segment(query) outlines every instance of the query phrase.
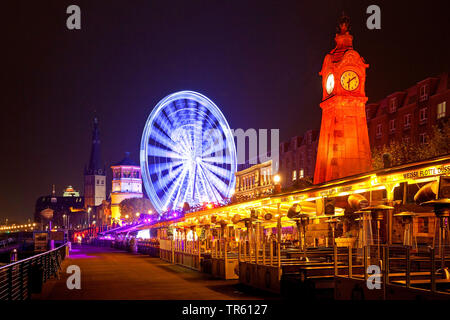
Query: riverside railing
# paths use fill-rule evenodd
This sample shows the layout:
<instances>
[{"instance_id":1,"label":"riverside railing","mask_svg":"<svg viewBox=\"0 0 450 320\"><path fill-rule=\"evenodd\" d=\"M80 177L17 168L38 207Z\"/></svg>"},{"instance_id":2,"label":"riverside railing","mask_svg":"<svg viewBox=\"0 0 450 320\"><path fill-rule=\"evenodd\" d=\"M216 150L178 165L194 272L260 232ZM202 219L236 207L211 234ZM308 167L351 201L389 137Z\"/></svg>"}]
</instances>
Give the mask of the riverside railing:
<instances>
[{"instance_id":1,"label":"riverside railing","mask_svg":"<svg viewBox=\"0 0 450 320\"><path fill-rule=\"evenodd\" d=\"M59 277L59 272L62 260L65 259L67 243L55 249L33 256L29 258L0 267L0 300L25 300L30 299L32 293L40 293L43 283L54 276Z\"/></svg>"}]
</instances>

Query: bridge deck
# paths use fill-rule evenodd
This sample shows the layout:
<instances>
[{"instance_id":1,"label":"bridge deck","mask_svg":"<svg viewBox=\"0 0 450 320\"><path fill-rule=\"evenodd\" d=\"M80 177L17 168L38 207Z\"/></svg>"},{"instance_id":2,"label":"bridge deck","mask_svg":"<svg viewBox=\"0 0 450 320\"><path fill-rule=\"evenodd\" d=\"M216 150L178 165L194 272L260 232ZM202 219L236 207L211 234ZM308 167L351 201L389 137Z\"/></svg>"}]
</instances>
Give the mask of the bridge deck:
<instances>
[{"instance_id":1,"label":"bridge deck","mask_svg":"<svg viewBox=\"0 0 450 320\"><path fill-rule=\"evenodd\" d=\"M237 299L276 299L276 297L264 292L252 291L239 285L237 280L220 280L214 279L209 275L165 262L159 259L140 254L134 254L109 248L85 246L73 246L70 257L63 262L60 279L51 280L45 283L41 294L33 295L32 299L65 299L69 300L76 299L88 300L105 299L131 299L135 300L144 299L172 300L183 299L208 300ZM69 290L66 285L66 281L69 275L65 271L69 265L78 265L81 270L81 290Z\"/></svg>"}]
</instances>

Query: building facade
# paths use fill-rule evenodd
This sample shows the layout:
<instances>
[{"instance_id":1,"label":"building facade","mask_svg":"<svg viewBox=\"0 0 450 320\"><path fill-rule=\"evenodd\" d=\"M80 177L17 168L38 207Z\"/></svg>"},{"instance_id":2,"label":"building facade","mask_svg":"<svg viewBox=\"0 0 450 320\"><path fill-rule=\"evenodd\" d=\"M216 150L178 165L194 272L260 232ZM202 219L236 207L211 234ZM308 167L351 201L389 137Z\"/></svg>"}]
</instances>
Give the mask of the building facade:
<instances>
[{"instance_id":1,"label":"building facade","mask_svg":"<svg viewBox=\"0 0 450 320\"><path fill-rule=\"evenodd\" d=\"M280 144L280 167L279 172L281 179L281 187L286 188L295 187L299 181L306 178L311 180L314 175L319 135L319 130L309 130L302 136L295 136L290 139L291 140Z\"/></svg>"},{"instance_id":2,"label":"building facade","mask_svg":"<svg viewBox=\"0 0 450 320\"><path fill-rule=\"evenodd\" d=\"M106 198L106 173L105 166L102 165L101 158L100 139L99 122L97 117L94 117L93 124L92 142L90 158L89 162L84 171L84 196L86 208L93 207L101 205Z\"/></svg>"},{"instance_id":3,"label":"building facade","mask_svg":"<svg viewBox=\"0 0 450 320\"><path fill-rule=\"evenodd\" d=\"M236 185L235 190L234 197L237 201L241 201L259 197L262 196L272 194L274 191L274 187L272 167L272 160L268 161L254 165L246 169L239 171L235 173L236 179Z\"/></svg>"},{"instance_id":4,"label":"building facade","mask_svg":"<svg viewBox=\"0 0 450 320\"><path fill-rule=\"evenodd\" d=\"M431 136L433 127L448 120L449 115L448 106L450 99L450 85L448 72L436 77L430 77L423 80L403 91L394 92L376 103L367 104L366 111L370 142L372 149L388 145L395 140L403 143L420 144L426 143Z\"/></svg>"},{"instance_id":5,"label":"building facade","mask_svg":"<svg viewBox=\"0 0 450 320\"><path fill-rule=\"evenodd\" d=\"M64 196L57 196L53 185L53 189L51 194L39 197L36 202L34 218L36 223L40 223L42 228L45 230L51 223L52 227L67 228L65 229L72 228L82 227L87 224L88 220L87 212L85 211L84 198L79 196L73 188L69 187L64 190Z\"/></svg>"},{"instance_id":6,"label":"building facade","mask_svg":"<svg viewBox=\"0 0 450 320\"><path fill-rule=\"evenodd\" d=\"M113 174L111 198L111 217L114 221L120 218L120 210L119 205L123 200L131 198L143 198L142 187L141 167L138 165L129 158L130 153L126 152L123 160L116 164L111 166Z\"/></svg>"}]
</instances>

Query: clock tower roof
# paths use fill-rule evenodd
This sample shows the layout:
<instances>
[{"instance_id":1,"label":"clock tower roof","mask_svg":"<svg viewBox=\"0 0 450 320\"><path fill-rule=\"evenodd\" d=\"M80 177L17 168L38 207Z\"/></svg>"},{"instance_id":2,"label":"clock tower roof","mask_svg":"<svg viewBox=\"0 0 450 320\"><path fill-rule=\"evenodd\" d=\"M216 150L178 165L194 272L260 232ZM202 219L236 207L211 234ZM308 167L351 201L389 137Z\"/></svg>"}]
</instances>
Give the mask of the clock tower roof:
<instances>
[{"instance_id":1,"label":"clock tower roof","mask_svg":"<svg viewBox=\"0 0 450 320\"><path fill-rule=\"evenodd\" d=\"M338 22L337 31L335 38L336 46L330 53L332 62L338 62L342 59L344 55L347 50L353 50L353 36L349 33L350 29L350 20L348 16L347 17L343 11L343 13Z\"/></svg>"}]
</instances>

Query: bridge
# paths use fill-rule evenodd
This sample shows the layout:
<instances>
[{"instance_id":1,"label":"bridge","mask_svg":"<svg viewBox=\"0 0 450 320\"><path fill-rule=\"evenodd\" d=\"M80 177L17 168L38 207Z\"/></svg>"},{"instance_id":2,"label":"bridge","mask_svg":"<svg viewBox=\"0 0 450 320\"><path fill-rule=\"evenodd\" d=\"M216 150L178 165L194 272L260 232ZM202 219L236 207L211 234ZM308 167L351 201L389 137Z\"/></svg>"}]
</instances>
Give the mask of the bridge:
<instances>
[{"instance_id":1,"label":"bridge","mask_svg":"<svg viewBox=\"0 0 450 320\"><path fill-rule=\"evenodd\" d=\"M60 279L54 278L46 282L40 294L32 294L31 299L67 300L78 299L89 300L108 299L138 300L142 299L175 300L187 299L206 300L227 300L278 299L278 297L269 293L253 290L238 284L238 280L221 280L212 278L212 276L177 265L165 262L160 259L141 254L136 254L111 248L86 245L73 245L71 253L61 264ZM81 289L68 289L66 282L70 274L66 273L67 267L71 265L76 265L80 267L81 273Z\"/></svg>"}]
</instances>

